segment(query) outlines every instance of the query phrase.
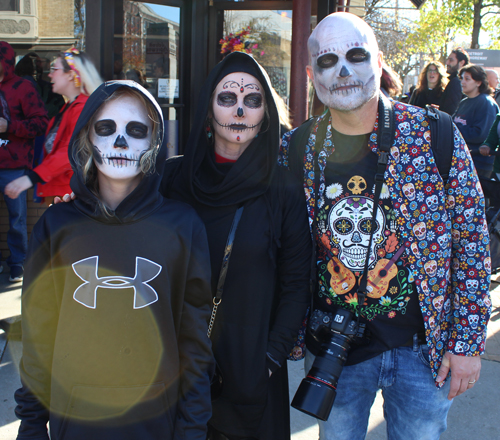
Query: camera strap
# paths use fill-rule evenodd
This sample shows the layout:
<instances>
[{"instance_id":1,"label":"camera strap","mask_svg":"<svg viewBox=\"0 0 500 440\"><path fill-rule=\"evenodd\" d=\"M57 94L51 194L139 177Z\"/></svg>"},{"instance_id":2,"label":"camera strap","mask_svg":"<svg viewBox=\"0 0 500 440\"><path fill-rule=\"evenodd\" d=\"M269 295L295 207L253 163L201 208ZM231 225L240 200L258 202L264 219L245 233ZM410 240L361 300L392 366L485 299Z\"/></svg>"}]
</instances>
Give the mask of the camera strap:
<instances>
[{"instance_id":1,"label":"camera strap","mask_svg":"<svg viewBox=\"0 0 500 440\"><path fill-rule=\"evenodd\" d=\"M218 307L221 303L224 285L226 279L229 261L232 251L236 230L242 214L244 207L240 206L237 210L234 216L228 237L225 249L220 273L217 286L216 294L213 300L213 307L208 328L207 335L210 338Z\"/></svg>"},{"instance_id":2,"label":"camera strap","mask_svg":"<svg viewBox=\"0 0 500 440\"><path fill-rule=\"evenodd\" d=\"M394 142L395 137L394 120L394 113L391 101L382 93L380 93L378 107L378 123L377 144L379 155L375 177L375 190L373 204L373 209L371 223L372 226L368 245L363 274L360 280L357 293L358 301L358 320L360 316L360 308L364 303L367 293L367 285L369 260L373 239L373 235L375 228L377 211L381 192L384 181L384 177L387 166L390 149Z\"/></svg>"}]
</instances>

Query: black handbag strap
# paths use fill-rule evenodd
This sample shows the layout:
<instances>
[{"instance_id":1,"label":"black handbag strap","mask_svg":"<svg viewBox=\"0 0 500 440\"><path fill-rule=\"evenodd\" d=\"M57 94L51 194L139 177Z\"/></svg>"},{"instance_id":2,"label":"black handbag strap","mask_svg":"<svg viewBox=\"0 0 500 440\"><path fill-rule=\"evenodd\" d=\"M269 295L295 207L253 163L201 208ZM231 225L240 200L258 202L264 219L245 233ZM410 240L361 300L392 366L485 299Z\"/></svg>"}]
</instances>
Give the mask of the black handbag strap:
<instances>
[{"instance_id":1,"label":"black handbag strap","mask_svg":"<svg viewBox=\"0 0 500 440\"><path fill-rule=\"evenodd\" d=\"M208 330L207 335L210 338L218 306L220 305L222 298L223 291L228 269L229 262L232 251L236 229L241 218L244 207L240 206L237 210L234 216L228 237L224 253L221 269L219 276L215 298L213 298L213 307Z\"/></svg>"}]
</instances>

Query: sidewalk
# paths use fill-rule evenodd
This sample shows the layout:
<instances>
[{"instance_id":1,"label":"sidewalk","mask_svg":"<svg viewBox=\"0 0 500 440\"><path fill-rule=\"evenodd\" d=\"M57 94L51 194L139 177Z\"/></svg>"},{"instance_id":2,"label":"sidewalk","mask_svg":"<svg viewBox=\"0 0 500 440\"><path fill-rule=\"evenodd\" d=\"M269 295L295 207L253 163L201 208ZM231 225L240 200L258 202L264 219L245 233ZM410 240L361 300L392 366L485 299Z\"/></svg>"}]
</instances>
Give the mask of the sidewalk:
<instances>
[{"instance_id":1,"label":"sidewalk","mask_svg":"<svg viewBox=\"0 0 500 440\"><path fill-rule=\"evenodd\" d=\"M443 440L464 440L477 439L500 440L500 307L500 274L493 278L499 282L492 282L492 314L488 329L486 353L483 358L481 376L474 388L456 399L451 408L448 418L448 428L441 438ZM20 385L18 373L18 365L21 354L21 343L17 341L7 341L4 333L0 329L0 440L15 440L19 423L14 413L15 403L13 396L14 392ZM21 283L12 284L8 282L8 274L2 273L0 277L0 320L20 314L20 305ZM318 428L314 419L292 408L292 440L314 440L318 438ZM381 396L378 396L372 409L367 440L382 440L386 439ZM303 360L299 362L289 362L290 388L290 397L292 398L304 374Z\"/></svg>"}]
</instances>

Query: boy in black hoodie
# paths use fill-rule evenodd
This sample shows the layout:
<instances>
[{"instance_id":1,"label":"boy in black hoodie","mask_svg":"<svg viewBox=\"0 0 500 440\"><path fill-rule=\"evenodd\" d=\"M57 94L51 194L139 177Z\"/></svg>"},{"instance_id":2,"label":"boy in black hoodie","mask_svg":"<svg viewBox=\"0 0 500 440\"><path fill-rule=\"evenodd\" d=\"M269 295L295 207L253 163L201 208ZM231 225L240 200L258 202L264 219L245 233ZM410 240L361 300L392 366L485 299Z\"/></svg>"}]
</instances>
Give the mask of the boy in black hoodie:
<instances>
[{"instance_id":1,"label":"boy in black hoodie","mask_svg":"<svg viewBox=\"0 0 500 440\"><path fill-rule=\"evenodd\" d=\"M104 84L91 95L78 121L69 150L70 160L75 171L70 185L77 196L75 202L51 206L36 225L31 238L23 290L23 357L21 363L22 388L16 392L16 413L21 420L18 439L48 439L47 424L49 420L51 440L206 439L206 423L211 415L209 379L214 366L207 331L211 300L209 256L204 226L192 208L180 202L164 199L158 191L166 150L163 140L163 121L161 110L147 91L132 81L113 81Z\"/></svg>"}]
</instances>

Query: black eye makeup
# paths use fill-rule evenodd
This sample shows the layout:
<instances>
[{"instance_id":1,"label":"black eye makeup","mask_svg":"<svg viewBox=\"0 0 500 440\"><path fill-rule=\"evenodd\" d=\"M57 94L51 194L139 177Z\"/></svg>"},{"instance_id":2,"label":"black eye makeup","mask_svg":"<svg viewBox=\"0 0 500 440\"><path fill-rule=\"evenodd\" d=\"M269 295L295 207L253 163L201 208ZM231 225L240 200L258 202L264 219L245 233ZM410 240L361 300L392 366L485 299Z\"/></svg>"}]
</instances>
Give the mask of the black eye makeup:
<instances>
[{"instance_id":1,"label":"black eye makeup","mask_svg":"<svg viewBox=\"0 0 500 440\"><path fill-rule=\"evenodd\" d=\"M360 63L371 60L370 59L370 53L368 52L363 48L356 48L349 50L346 55L346 58L349 62L354 63Z\"/></svg>"},{"instance_id":2,"label":"black eye makeup","mask_svg":"<svg viewBox=\"0 0 500 440\"><path fill-rule=\"evenodd\" d=\"M148 126L140 122L136 121L132 121L127 124L126 129L126 133L131 137L138 139L143 139L147 137L148 133ZM99 136L105 137L114 134L117 130L117 126L115 121L107 119L108 120L103 120L97 121L94 127L95 133Z\"/></svg>"},{"instance_id":3,"label":"black eye makeup","mask_svg":"<svg viewBox=\"0 0 500 440\"><path fill-rule=\"evenodd\" d=\"M250 108L255 109L260 108L262 105L263 99L261 94L259 93L251 93L246 96L243 98L244 105Z\"/></svg>"},{"instance_id":4,"label":"black eye makeup","mask_svg":"<svg viewBox=\"0 0 500 440\"><path fill-rule=\"evenodd\" d=\"M126 128L126 132L129 136L134 138L137 139L143 139L147 137L148 133L148 126L137 121L132 121L127 124Z\"/></svg>"},{"instance_id":5,"label":"black eye makeup","mask_svg":"<svg viewBox=\"0 0 500 440\"><path fill-rule=\"evenodd\" d=\"M317 63L318 67L326 69L326 68L330 68L336 65L338 61L338 56L332 53L328 53L319 57L317 60Z\"/></svg>"},{"instance_id":6,"label":"black eye makeup","mask_svg":"<svg viewBox=\"0 0 500 440\"><path fill-rule=\"evenodd\" d=\"M237 97L235 93L231 92L225 91L218 94L217 99L217 104L222 107L231 107L237 104Z\"/></svg>"},{"instance_id":7,"label":"black eye makeup","mask_svg":"<svg viewBox=\"0 0 500 440\"><path fill-rule=\"evenodd\" d=\"M94 126L95 132L97 135L102 136L109 136L115 133L116 131L116 125L115 121L111 120L107 119L109 120L100 120L96 122Z\"/></svg>"}]
</instances>

